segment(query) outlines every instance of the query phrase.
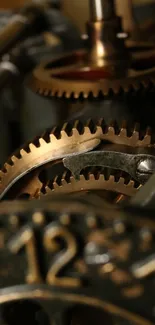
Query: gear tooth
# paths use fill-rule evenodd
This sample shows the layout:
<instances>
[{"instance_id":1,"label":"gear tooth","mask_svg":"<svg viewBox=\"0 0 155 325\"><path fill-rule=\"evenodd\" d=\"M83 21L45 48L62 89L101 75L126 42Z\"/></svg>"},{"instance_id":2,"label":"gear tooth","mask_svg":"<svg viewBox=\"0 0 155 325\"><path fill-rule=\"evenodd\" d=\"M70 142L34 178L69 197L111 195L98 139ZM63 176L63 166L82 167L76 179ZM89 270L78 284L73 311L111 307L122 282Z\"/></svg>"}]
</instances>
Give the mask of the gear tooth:
<instances>
[{"instance_id":1,"label":"gear tooth","mask_svg":"<svg viewBox=\"0 0 155 325\"><path fill-rule=\"evenodd\" d=\"M92 134L90 128L88 126L84 126L84 133L90 134L91 135Z\"/></svg>"},{"instance_id":2,"label":"gear tooth","mask_svg":"<svg viewBox=\"0 0 155 325\"><path fill-rule=\"evenodd\" d=\"M74 91L73 96L76 100L77 99L79 98L79 94L75 92Z\"/></svg>"},{"instance_id":3,"label":"gear tooth","mask_svg":"<svg viewBox=\"0 0 155 325\"><path fill-rule=\"evenodd\" d=\"M23 157L28 153L22 148L20 151L21 158L22 157Z\"/></svg>"},{"instance_id":4,"label":"gear tooth","mask_svg":"<svg viewBox=\"0 0 155 325\"><path fill-rule=\"evenodd\" d=\"M67 183L66 179L64 178L62 178L61 182L62 186L65 186Z\"/></svg>"},{"instance_id":5,"label":"gear tooth","mask_svg":"<svg viewBox=\"0 0 155 325\"><path fill-rule=\"evenodd\" d=\"M65 98L69 99L70 97L70 93L68 92L65 93Z\"/></svg>"},{"instance_id":6,"label":"gear tooth","mask_svg":"<svg viewBox=\"0 0 155 325\"><path fill-rule=\"evenodd\" d=\"M120 132L120 136L125 137L127 137L127 130L125 128L121 128Z\"/></svg>"},{"instance_id":7,"label":"gear tooth","mask_svg":"<svg viewBox=\"0 0 155 325\"><path fill-rule=\"evenodd\" d=\"M52 142L56 140L56 138L54 134L50 133L49 138L50 136L50 142Z\"/></svg>"},{"instance_id":8,"label":"gear tooth","mask_svg":"<svg viewBox=\"0 0 155 325\"><path fill-rule=\"evenodd\" d=\"M30 143L29 146L30 151L32 151L36 150L36 146L32 143Z\"/></svg>"},{"instance_id":9,"label":"gear tooth","mask_svg":"<svg viewBox=\"0 0 155 325\"><path fill-rule=\"evenodd\" d=\"M134 129L132 134L131 137L134 141L135 144L139 139L140 134L139 133L140 127L139 123L137 123L134 125Z\"/></svg>"},{"instance_id":10,"label":"gear tooth","mask_svg":"<svg viewBox=\"0 0 155 325\"><path fill-rule=\"evenodd\" d=\"M48 195L49 194L51 189L50 190L48 183L44 188L44 193L42 190L42 188L40 192L40 198L42 194L43 193L44 195Z\"/></svg>"},{"instance_id":11,"label":"gear tooth","mask_svg":"<svg viewBox=\"0 0 155 325\"><path fill-rule=\"evenodd\" d=\"M79 136L80 135L78 130L75 128L73 128L72 133L74 137Z\"/></svg>"},{"instance_id":12,"label":"gear tooth","mask_svg":"<svg viewBox=\"0 0 155 325\"><path fill-rule=\"evenodd\" d=\"M11 165L10 164L6 162L3 167L4 172L5 171L8 171L10 169Z\"/></svg>"},{"instance_id":13,"label":"gear tooth","mask_svg":"<svg viewBox=\"0 0 155 325\"><path fill-rule=\"evenodd\" d=\"M56 176L53 181L52 184L53 188L56 189L60 187L59 180L59 176Z\"/></svg>"},{"instance_id":14,"label":"gear tooth","mask_svg":"<svg viewBox=\"0 0 155 325\"><path fill-rule=\"evenodd\" d=\"M45 146L43 145L47 144L45 140L42 138L40 138L39 141L40 146Z\"/></svg>"},{"instance_id":15,"label":"gear tooth","mask_svg":"<svg viewBox=\"0 0 155 325\"><path fill-rule=\"evenodd\" d=\"M89 95L89 93L83 92L82 95L84 99L87 99Z\"/></svg>"},{"instance_id":16,"label":"gear tooth","mask_svg":"<svg viewBox=\"0 0 155 325\"><path fill-rule=\"evenodd\" d=\"M101 180L105 181L104 180L104 174L103 173L99 173L98 179Z\"/></svg>"},{"instance_id":17,"label":"gear tooth","mask_svg":"<svg viewBox=\"0 0 155 325\"><path fill-rule=\"evenodd\" d=\"M135 131L139 132L140 128L140 124L138 123L137 122L134 126L134 131Z\"/></svg>"},{"instance_id":18,"label":"gear tooth","mask_svg":"<svg viewBox=\"0 0 155 325\"><path fill-rule=\"evenodd\" d=\"M60 131L61 137L62 138L68 138L68 137L67 133L63 130Z\"/></svg>"},{"instance_id":19,"label":"gear tooth","mask_svg":"<svg viewBox=\"0 0 155 325\"><path fill-rule=\"evenodd\" d=\"M84 174L80 174L80 180L82 181L86 181L86 178Z\"/></svg>"},{"instance_id":20,"label":"gear tooth","mask_svg":"<svg viewBox=\"0 0 155 325\"><path fill-rule=\"evenodd\" d=\"M139 132L137 131L133 131L133 133L130 139L134 140L133 141L133 144L137 144L137 142L139 139Z\"/></svg>"},{"instance_id":21,"label":"gear tooth","mask_svg":"<svg viewBox=\"0 0 155 325\"><path fill-rule=\"evenodd\" d=\"M93 173L89 173L88 178L90 181L94 181L95 179L95 175Z\"/></svg>"},{"instance_id":22,"label":"gear tooth","mask_svg":"<svg viewBox=\"0 0 155 325\"><path fill-rule=\"evenodd\" d=\"M14 154L11 158L11 160L13 163L14 165L17 161L18 159Z\"/></svg>"},{"instance_id":23,"label":"gear tooth","mask_svg":"<svg viewBox=\"0 0 155 325\"><path fill-rule=\"evenodd\" d=\"M134 187L135 187L135 184L134 180L129 180L129 184L128 182L127 186Z\"/></svg>"},{"instance_id":24,"label":"gear tooth","mask_svg":"<svg viewBox=\"0 0 155 325\"><path fill-rule=\"evenodd\" d=\"M151 135L145 135L143 140L141 141L144 146L149 146L151 143Z\"/></svg>"},{"instance_id":25,"label":"gear tooth","mask_svg":"<svg viewBox=\"0 0 155 325\"><path fill-rule=\"evenodd\" d=\"M125 183L125 179L122 177L120 177L117 182L118 183L124 185Z\"/></svg>"},{"instance_id":26,"label":"gear tooth","mask_svg":"<svg viewBox=\"0 0 155 325\"><path fill-rule=\"evenodd\" d=\"M114 183L115 183L115 179L114 175L110 175L109 180L110 181Z\"/></svg>"},{"instance_id":27,"label":"gear tooth","mask_svg":"<svg viewBox=\"0 0 155 325\"><path fill-rule=\"evenodd\" d=\"M55 190L60 188L61 187L57 184L58 183L54 181L53 184L53 189Z\"/></svg>"},{"instance_id":28,"label":"gear tooth","mask_svg":"<svg viewBox=\"0 0 155 325\"><path fill-rule=\"evenodd\" d=\"M115 135L115 131L114 127L110 126L108 128L108 134Z\"/></svg>"},{"instance_id":29,"label":"gear tooth","mask_svg":"<svg viewBox=\"0 0 155 325\"><path fill-rule=\"evenodd\" d=\"M68 92L68 98L71 98L71 95L74 99L74 92Z\"/></svg>"},{"instance_id":30,"label":"gear tooth","mask_svg":"<svg viewBox=\"0 0 155 325\"><path fill-rule=\"evenodd\" d=\"M69 182L67 183L74 184L75 182L75 180L73 176L70 176Z\"/></svg>"}]
</instances>

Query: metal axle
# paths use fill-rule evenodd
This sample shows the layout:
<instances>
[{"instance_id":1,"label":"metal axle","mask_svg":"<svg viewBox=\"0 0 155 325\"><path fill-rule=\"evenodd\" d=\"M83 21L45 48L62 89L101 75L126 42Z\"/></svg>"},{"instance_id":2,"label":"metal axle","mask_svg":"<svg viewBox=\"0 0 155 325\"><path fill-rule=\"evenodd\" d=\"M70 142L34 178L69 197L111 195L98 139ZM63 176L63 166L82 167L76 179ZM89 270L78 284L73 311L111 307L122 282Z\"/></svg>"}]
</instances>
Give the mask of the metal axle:
<instances>
[{"instance_id":1,"label":"metal axle","mask_svg":"<svg viewBox=\"0 0 155 325\"><path fill-rule=\"evenodd\" d=\"M90 16L91 21L99 21L111 19L114 15L115 17L115 5L114 0L89 0Z\"/></svg>"}]
</instances>

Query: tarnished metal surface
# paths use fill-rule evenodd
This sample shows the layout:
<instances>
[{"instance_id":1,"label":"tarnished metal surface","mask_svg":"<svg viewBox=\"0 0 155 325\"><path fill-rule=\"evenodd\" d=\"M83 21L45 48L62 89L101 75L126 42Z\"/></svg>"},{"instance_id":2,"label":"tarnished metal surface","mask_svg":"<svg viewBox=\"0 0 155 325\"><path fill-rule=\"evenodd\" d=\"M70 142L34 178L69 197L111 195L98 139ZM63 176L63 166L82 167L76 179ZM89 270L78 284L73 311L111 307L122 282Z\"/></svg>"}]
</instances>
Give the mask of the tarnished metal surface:
<instances>
[{"instance_id":1,"label":"tarnished metal surface","mask_svg":"<svg viewBox=\"0 0 155 325\"><path fill-rule=\"evenodd\" d=\"M81 324L89 318L88 310L95 319L100 316L102 320L109 317L109 321L115 321L119 324L123 322L137 324L154 324L153 308L154 304L154 292L151 274L154 272L154 239L155 223L148 220L144 225L144 220L137 216L129 215L115 207L111 208L103 202L97 206L92 196L89 200L79 199L68 199L60 196L52 200L25 202L19 201L4 203L0 205L1 235L0 258L1 258L0 285L1 318L4 322L10 318L20 321L21 317L21 311L26 312L25 316L28 320L35 318L35 314L41 309L48 318L57 321L57 312L60 316L62 325L67 316L72 317L75 325L77 321ZM80 309L77 314L75 307ZM37 308L33 308L36 303Z\"/></svg>"}]
</instances>

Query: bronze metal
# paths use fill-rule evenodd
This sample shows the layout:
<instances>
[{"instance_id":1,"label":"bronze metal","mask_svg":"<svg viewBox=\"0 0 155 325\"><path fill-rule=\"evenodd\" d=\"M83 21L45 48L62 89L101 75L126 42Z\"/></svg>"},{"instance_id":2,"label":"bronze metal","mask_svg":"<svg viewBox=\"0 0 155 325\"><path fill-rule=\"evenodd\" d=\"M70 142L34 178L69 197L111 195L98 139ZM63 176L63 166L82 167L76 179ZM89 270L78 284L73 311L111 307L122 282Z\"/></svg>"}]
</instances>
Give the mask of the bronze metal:
<instances>
[{"instance_id":1,"label":"bronze metal","mask_svg":"<svg viewBox=\"0 0 155 325\"><path fill-rule=\"evenodd\" d=\"M130 33L130 36L134 31L134 30L138 28L137 23L136 23L133 11L133 1L131 0L123 0L125 1L120 0L116 0L117 8L117 14L122 17L123 25L125 31L129 33Z\"/></svg>"},{"instance_id":2,"label":"bronze metal","mask_svg":"<svg viewBox=\"0 0 155 325\"><path fill-rule=\"evenodd\" d=\"M126 42L127 34L122 30L121 19L115 15L114 1L96 0L90 0L90 20L87 24L88 44L88 50L80 50L52 61L45 62L35 69L28 81L29 87L35 92L44 96L51 96L71 98L77 98L82 97L86 98L90 96L97 97L100 95L107 95L111 92L118 93L122 90L127 93L132 88L135 92L142 87L149 88L150 84L154 84L155 76L155 60L154 45L150 44L134 44L136 51L134 51L131 42ZM137 55L137 48L139 53Z\"/></svg>"},{"instance_id":3,"label":"bronze metal","mask_svg":"<svg viewBox=\"0 0 155 325\"><path fill-rule=\"evenodd\" d=\"M42 186L42 184L38 177L40 171L51 163L59 162L63 158L69 154L86 152L95 148L103 141L107 141L116 144L120 144L135 147L146 147L151 145L152 139L149 128L146 132L145 136L141 138L136 124L132 131L130 128L130 136L127 130L127 125L123 124L118 133L118 128L113 126L106 126L103 119L102 119L95 123L88 121L84 126L77 121L72 126L66 122L63 127L59 130L56 128L46 133L36 141L33 142L28 145L14 154L4 166L0 173L0 195L2 199L13 186L15 184L19 183L18 193L17 197L21 194L27 193L32 197L37 197L38 193ZM15 190L12 197L15 198ZM27 180L23 177L28 177ZM22 178L22 183L19 182Z\"/></svg>"},{"instance_id":4,"label":"bronze metal","mask_svg":"<svg viewBox=\"0 0 155 325\"><path fill-rule=\"evenodd\" d=\"M75 180L73 176L68 177L66 174L62 176L61 182L57 183L57 176L54 181L46 185L43 192L39 195L46 195L48 196L56 193L69 194L82 193L86 193L90 191L95 192L100 194L103 198L106 197L104 191L108 191L117 193L122 194L121 199L119 203L127 197L134 196L141 186L137 186L133 180L127 180L117 174L117 178L113 175L106 177L106 173L98 172L96 175L92 172L88 172L90 173L81 174L79 180ZM113 197L114 202L118 202L118 194L115 199ZM111 198L110 199L111 202Z\"/></svg>"},{"instance_id":5,"label":"bronze metal","mask_svg":"<svg viewBox=\"0 0 155 325\"><path fill-rule=\"evenodd\" d=\"M142 217L128 213L118 206L106 206L102 200L102 205L98 205L92 200L93 196L87 200L58 195L51 199L26 202L19 201L13 202L4 202L0 205L1 229L6 230L5 245L0 252L1 263L0 282L0 301L2 312L4 303L11 303L20 302L21 307L23 299L40 303L45 309L50 318L54 315L55 308L60 313L62 302L64 311L78 304L82 306L98 307L97 313L100 313L100 307L107 313L115 316L118 324L126 320L141 324L151 324L151 312L154 301L153 279L146 276L137 279L132 271L135 264L140 259L145 262L145 257L150 255L154 250L155 245L154 240L148 251L141 253L140 247L136 245L139 240L139 234L144 232L146 225L154 238L155 224L153 219L149 225L149 215L145 224ZM19 223L17 230L10 228L10 217L12 213L18 217ZM116 230L116 222L124 223L125 230L122 236ZM27 285L25 276L28 272L37 282ZM96 227L92 229L87 221L92 215L96 221ZM69 215L69 223L64 225L62 218L64 211ZM81 318L80 324L84 323L83 313L78 312ZM35 213L43 220L44 224L38 222ZM69 310L76 322L75 313ZM19 247L24 248L18 254ZM150 293L150 299L145 299ZM32 238L31 245L31 251L29 245ZM36 254L32 257L34 250ZM145 322L148 318L150 322ZM141 308L147 305L147 308Z\"/></svg>"},{"instance_id":6,"label":"bronze metal","mask_svg":"<svg viewBox=\"0 0 155 325\"><path fill-rule=\"evenodd\" d=\"M142 42L146 41L147 43L155 40L154 27L154 22L153 18L151 18L143 22L139 21L138 23L135 17L133 8L134 4L134 0L126 0L122 1L120 0L116 0L117 8L117 14L122 17L123 25L125 31L129 33L129 38L136 41L141 42ZM147 1L146 4L147 6Z\"/></svg>"},{"instance_id":7,"label":"bronze metal","mask_svg":"<svg viewBox=\"0 0 155 325\"><path fill-rule=\"evenodd\" d=\"M92 69L88 65L84 66L82 65L87 53L83 52L78 52L59 59L53 62L47 62L36 69L28 82L31 89L35 92L43 96L54 96L59 98L63 97L68 98L74 98L76 99L80 97L87 98L92 95L95 98L101 95L107 96L111 93L116 94L123 90L123 92L128 92L132 90L136 91L142 88L146 89L155 83L155 67L140 71L132 69L128 69L125 73L121 70L117 71L125 75L121 77L116 77L116 72L113 66L106 67L102 71L98 68ZM150 65L148 53L144 53L145 60L139 59L139 61L135 60L135 64L133 61L133 66L137 64L137 69L140 64ZM70 61L73 65L69 65L63 68L59 68L49 69L48 67L63 65L65 61L68 65ZM154 50L149 56L154 59Z\"/></svg>"}]
</instances>

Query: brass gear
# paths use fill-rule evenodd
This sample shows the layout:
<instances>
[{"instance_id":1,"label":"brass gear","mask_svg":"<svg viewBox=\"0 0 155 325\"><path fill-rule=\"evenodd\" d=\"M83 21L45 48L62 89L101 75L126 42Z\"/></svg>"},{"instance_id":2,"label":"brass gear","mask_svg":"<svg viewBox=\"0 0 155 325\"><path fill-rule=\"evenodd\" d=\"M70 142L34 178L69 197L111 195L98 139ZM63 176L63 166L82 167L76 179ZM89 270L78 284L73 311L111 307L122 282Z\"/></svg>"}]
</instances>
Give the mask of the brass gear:
<instances>
[{"instance_id":1,"label":"brass gear","mask_svg":"<svg viewBox=\"0 0 155 325\"><path fill-rule=\"evenodd\" d=\"M102 71L98 68L90 68L83 65L86 55L86 51L81 51L69 54L54 61L45 62L35 69L28 83L29 87L35 92L43 96L50 96L60 98L72 98L78 99L79 97L84 98L92 97L96 98L100 96L107 96L113 94L119 94L122 90L125 94L130 91L137 91L141 89L148 89L155 85L155 51L151 49L150 53L139 53L134 55L131 67L126 72L125 76L121 78L112 76L113 72L111 67L107 67ZM72 62L73 65L67 65L63 68L58 68L64 62ZM144 65L146 66L144 70L139 71L138 66ZM154 62L154 66L150 69L150 57ZM148 63L148 69L146 68ZM57 68L53 67L57 65Z\"/></svg>"},{"instance_id":2,"label":"brass gear","mask_svg":"<svg viewBox=\"0 0 155 325\"><path fill-rule=\"evenodd\" d=\"M87 23L88 37L88 50L80 50L52 61L45 62L35 69L28 82L29 87L35 92L44 96L54 96L60 98L86 98L91 97L96 98L101 96L110 95L112 93L117 94L121 91L126 92L132 90L136 91L142 88L148 89L155 84L155 52L154 45L147 43L143 44L139 43L130 44L130 42L125 43L127 36L122 30L120 18L116 16L114 6L114 1L101 1L102 6L100 15L96 7L96 1L90 1L91 20Z\"/></svg>"},{"instance_id":3,"label":"brass gear","mask_svg":"<svg viewBox=\"0 0 155 325\"><path fill-rule=\"evenodd\" d=\"M40 198L44 195L46 196L50 196L57 193L62 194L66 194L85 193L90 191L102 193L100 194L104 196L104 191L108 191L120 194L115 199L115 203L119 202L126 197L130 197L135 195L141 186L142 185L136 183L132 178L122 177L122 174L117 172L115 171L114 175L110 174L110 171L104 170L103 172L101 171L94 172L92 171L86 172L81 174L79 180L75 180L74 176L68 174L66 171L60 180L60 176L56 176L56 178L41 189Z\"/></svg>"},{"instance_id":4,"label":"brass gear","mask_svg":"<svg viewBox=\"0 0 155 325\"><path fill-rule=\"evenodd\" d=\"M61 160L68 155L75 153L84 153L96 148L103 141L115 144L125 145L133 147L149 147L153 141L149 128L147 129L145 134L141 135L137 123L133 129L127 127L125 122L119 129L117 125L106 126L103 118L97 122L90 120L84 125L77 120L73 124L65 123L62 128L55 128L51 131L46 132L43 136L30 143L16 153L5 163L3 168L0 172L0 199L2 199L13 186L13 185L20 184L17 192L21 194L28 193L33 197L38 191L41 188L42 184L38 177L39 172L49 164L53 164Z\"/></svg>"}]
</instances>

